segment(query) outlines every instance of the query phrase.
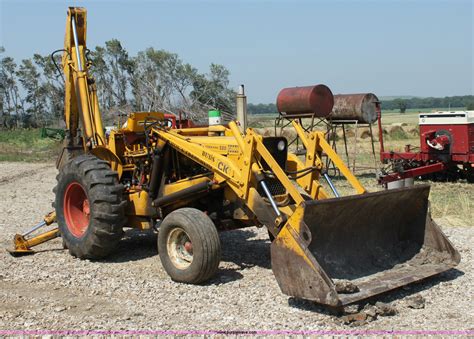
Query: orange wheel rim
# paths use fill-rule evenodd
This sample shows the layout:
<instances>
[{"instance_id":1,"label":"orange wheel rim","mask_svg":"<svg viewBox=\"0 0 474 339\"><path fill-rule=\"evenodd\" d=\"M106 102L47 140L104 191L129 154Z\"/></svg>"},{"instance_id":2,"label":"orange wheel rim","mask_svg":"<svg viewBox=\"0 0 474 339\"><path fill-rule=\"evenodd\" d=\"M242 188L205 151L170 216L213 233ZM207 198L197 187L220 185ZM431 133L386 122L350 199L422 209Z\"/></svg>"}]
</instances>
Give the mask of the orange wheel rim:
<instances>
[{"instance_id":1,"label":"orange wheel rim","mask_svg":"<svg viewBox=\"0 0 474 339\"><path fill-rule=\"evenodd\" d=\"M83 186L77 182L72 182L67 186L64 197L64 216L67 227L71 234L78 238L84 235L89 225L90 217L90 204Z\"/></svg>"}]
</instances>

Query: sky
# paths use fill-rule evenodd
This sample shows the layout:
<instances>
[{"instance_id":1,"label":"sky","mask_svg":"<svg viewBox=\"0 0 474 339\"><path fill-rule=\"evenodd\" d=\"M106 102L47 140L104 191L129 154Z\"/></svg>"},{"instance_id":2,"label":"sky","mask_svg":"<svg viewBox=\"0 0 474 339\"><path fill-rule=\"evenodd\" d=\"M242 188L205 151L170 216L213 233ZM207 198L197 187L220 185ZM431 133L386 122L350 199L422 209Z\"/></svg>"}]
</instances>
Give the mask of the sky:
<instances>
[{"instance_id":1,"label":"sky","mask_svg":"<svg viewBox=\"0 0 474 339\"><path fill-rule=\"evenodd\" d=\"M210 63L220 63L231 71L230 84L234 88L243 83L250 103L274 103L279 90L286 87L326 84L334 94L372 92L380 97L404 95L423 96L474 95L474 0L373 1L363 0L303 1L235 0L113 1L52 1L0 0L0 45L6 49L5 54L19 60L31 57L34 53L49 54L54 50L62 48L67 6L87 7L88 13L88 47L91 49L113 38L119 39L132 56L148 47L175 52L184 60L206 73Z\"/></svg>"}]
</instances>

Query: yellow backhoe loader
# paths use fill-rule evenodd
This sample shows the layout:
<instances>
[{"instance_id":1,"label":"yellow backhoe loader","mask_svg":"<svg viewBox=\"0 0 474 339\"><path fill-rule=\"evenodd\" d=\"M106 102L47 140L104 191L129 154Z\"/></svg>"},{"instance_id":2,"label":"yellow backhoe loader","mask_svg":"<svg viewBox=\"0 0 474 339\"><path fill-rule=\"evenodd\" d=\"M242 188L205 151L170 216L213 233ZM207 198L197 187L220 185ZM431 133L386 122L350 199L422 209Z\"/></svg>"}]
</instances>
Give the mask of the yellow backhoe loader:
<instances>
[{"instance_id":1,"label":"yellow backhoe loader","mask_svg":"<svg viewBox=\"0 0 474 339\"><path fill-rule=\"evenodd\" d=\"M285 137L262 137L250 128L242 132L234 121L224 125L174 129L169 127L164 114L159 112L132 112L123 127L111 131L108 137L104 134L94 81L89 72L91 64L86 57L86 9L69 7L62 64L65 80L65 118L67 126L67 141L57 162L59 172L55 189L54 212L35 228L57 221L58 228L33 238L29 233L16 236L14 254L28 253L32 246L59 235L71 254L79 258L97 259L108 255L116 248L125 226L143 230L158 227L158 251L163 266L173 281L198 284L210 279L217 271L220 258L220 242L217 230L257 225L267 227L271 240L271 266L282 292L290 296L311 300L324 305L339 307L370 297L451 269L460 262L459 254L430 217L427 185L368 193L326 141L323 132L306 132L297 119L291 122L306 150L304 159L290 152ZM328 156L355 190L353 195L341 197L323 166L322 156Z\"/></svg>"}]
</instances>

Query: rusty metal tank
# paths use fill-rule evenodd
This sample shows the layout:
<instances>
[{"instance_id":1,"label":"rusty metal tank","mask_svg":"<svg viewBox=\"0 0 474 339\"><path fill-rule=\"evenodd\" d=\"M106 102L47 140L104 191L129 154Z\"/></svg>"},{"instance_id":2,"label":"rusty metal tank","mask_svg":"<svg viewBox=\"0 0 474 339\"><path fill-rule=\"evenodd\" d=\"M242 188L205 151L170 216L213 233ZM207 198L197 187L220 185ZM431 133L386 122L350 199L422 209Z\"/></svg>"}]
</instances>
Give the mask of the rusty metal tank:
<instances>
[{"instance_id":1,"label":"rusty metal tank","mask_svg":"<svg viewBox=\"0 0 474 339\"><path fill-rule=\"evenodd\" d=\"M377 120L377 110L376 105L379 101L376 95L372 93L363 93L359 94L338 94L334 96L334 105L331 113L329 114L328 119L333 120L356 120L360 123L366 123L371 124Z\"/></svg>"},{"instance_id":2,"label":"rusty metal tank","mask_svg":"<svg viewBox=\"0 0 474 339\"><path fill-rule=\"evenodd\" d=\"M319 85L300 87L283 88L277 96L277 108L280 113L285 113L288 115L295 115L308 113L312 113L316 116L321 117L327 117L333 108L334 102L334 98L330 89L326 85L319 84Z\"/></svg>"}]
</instances>

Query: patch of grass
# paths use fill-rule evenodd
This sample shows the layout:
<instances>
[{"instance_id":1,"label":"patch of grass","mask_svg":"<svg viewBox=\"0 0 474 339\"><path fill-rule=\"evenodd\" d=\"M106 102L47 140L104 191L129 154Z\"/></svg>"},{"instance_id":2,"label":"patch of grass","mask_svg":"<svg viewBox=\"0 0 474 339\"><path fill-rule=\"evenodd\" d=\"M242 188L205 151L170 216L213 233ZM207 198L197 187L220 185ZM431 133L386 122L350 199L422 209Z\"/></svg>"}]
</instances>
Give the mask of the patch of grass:
<instances>
[{"instance_id":1,"label":"patch of grass","mask_svg":"<svg viewBox=\"0 0 474 339\"><path fill-rule=\"evenodd\" d=\"M430 182L431 186L431 192L430 197L432 214L434 218L439 218L443 220L446 220L448 225L463 226L474 226L474 208L472 198L472 184L460 182L452 183Z\"/></svg>"},{"instance_id":2,"label":"patch of grass","mask_svg":"<svg viewBox=\"0 0 474 339\"><path fill-rule=\"evenodd\" d=\"M23 161L32 162L55 161L61 145L60 141L40 137L40 129L17 129L13 130L0 130L0 161Z\"/></svg>"},{"instance_id":3,"label":"patch of grass","mask_svg":"<svg viewBox=\"0 0 474 339\"><path fill-rule=\"evenodd\" d=\"M393 128L389 133L391 139L397 140L401 140L408 139L409 137L408 135L402 127L400 127L396 126L399 128Z\"/></svg>"},{"instance_id":4,"label":"patch of grass","mask_svg":"<svg viewBox=\"0 0 474 339\"><path fill-rule=\"evenodd\" d=\"M273 114L262 114L248 115L248 127L254 128L258 128L273 127L274 125L275 120L278 115L277 113Z\"/></svg>"},{"instance_id":5,"label":"patch of grass","mask_svg":"<svg viewBox=\"0 0 474 339\"><path fill-rule=\"evenodd\" d=\"M474 202L471 197L473 189L472 184L465 182L458 182L454 183L422 181L416 180L414 184L430 184L431 188L429 198L432 218L433 217L441 227L460 226L474 227ZM374 174L366 173L362 173L356 175L361 183L368 191L373 192L383 190L382 186L378 185ZM355 194L354 188L342 177L332 179L334 183L341 195L350 195ZM322 179L323 186L328 193L330 190Z\"/></svg>"}]
</instances>

